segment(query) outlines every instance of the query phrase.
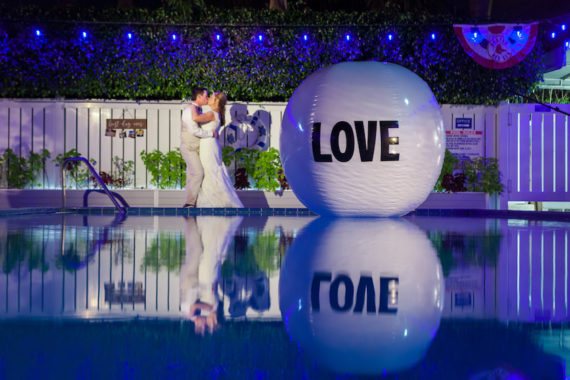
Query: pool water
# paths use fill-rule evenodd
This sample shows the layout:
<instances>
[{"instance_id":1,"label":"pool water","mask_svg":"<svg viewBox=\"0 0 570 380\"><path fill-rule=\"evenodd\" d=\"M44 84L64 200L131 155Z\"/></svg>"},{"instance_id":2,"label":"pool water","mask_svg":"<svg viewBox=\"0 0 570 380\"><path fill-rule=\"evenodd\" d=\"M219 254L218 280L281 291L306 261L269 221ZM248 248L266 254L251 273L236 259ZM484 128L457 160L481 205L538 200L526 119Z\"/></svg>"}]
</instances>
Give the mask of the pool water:
<instances>
[{"instance_id":1,"label":"pool water","mask_svg":"<svg viewBox=\"0 0 570 380\"><path fill-rule=\"evenodd\" d=\"M95 377L254 378L350 378L363 375L387 378L457 379L565 379L569 378L570 340L568 222L501 218L408 215L402 218L321 218L304 212L299 215L241 215L213 212L208 215L191 214L183 216L95 215L84 213L54 213L0 218L0 378L52 377L57 378Z\"/></svg>"}]
</instances>

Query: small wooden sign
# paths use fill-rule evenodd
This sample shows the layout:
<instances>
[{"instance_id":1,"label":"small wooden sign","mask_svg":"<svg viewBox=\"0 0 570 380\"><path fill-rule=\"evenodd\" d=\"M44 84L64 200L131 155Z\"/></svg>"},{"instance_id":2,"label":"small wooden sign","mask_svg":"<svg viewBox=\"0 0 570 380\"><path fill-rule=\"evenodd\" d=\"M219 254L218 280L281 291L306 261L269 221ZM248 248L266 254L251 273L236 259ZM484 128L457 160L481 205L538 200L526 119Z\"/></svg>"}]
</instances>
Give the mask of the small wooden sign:
<instances>
[{"instance_id":1,"label":"small wooden sign","mask_svg":"<svg viewBox=\"0 0 570 380\"><path fill-rule=\"evenodd\" d=\"M147 119L106 119L106 129L147 129Z\"/></svg>"}]
</instances>

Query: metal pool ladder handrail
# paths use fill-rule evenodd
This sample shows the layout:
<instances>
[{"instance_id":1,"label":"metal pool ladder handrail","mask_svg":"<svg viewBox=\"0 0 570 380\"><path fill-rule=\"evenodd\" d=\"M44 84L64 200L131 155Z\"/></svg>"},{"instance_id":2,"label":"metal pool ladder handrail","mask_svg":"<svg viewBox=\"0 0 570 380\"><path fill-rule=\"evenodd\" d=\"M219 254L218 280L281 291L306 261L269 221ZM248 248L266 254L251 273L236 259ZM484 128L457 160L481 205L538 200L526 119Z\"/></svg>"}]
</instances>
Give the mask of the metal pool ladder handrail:
<instances>
[{"instance_id":1,"label":"metal pool ladder handrail","mask_svg":"<svg viewBox=\"0 0 570 380\"><path fill-rule=\"evenodd\" d=\"M65 208L66 204L66 190L65 175L64 171L66 166L68 162L73 161L83 161L88 167L102 188L109 197L121 214L124 214L125 210L118 202L116 198L109 190L94 167L92 165L85 157L67 157L63 162L61 167L62 189L62 203L63 201L62 207Z\"/></svg>"}]
</instances>

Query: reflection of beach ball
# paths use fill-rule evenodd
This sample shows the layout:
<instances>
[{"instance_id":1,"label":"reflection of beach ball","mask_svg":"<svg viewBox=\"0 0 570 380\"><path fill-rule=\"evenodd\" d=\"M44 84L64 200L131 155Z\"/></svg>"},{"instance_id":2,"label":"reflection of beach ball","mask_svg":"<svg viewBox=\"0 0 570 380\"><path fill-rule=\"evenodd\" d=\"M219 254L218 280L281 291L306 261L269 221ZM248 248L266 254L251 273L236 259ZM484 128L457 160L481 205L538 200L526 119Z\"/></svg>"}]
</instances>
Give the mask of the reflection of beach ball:
<instances>
[{"instance_id":1,"label":"reflection of beach ball","mask_svg":"<svg viewBox=\"0 0 570 380\"><path fill-rule=\"evenodd\" d=\"M321 215L354 216L358 215L385 216L403 215L419 206L431 192L441 170L445 148L443 119L438 105L428 85L419 77L410 71L396 64L373 62L345 62L317 71L304 80L290 99L283 117L280 144L281 157L286 177L298 199L310 209Z\"/></svg>"},{"instance_id":2,"label":"reflection of beach ball","mask_svg":"<svg viewBox=\"0 0 570 380\"><path fill-rule=\"evenodd\" d=\"M303 229L286 254L280 273L279 290L280 310L288 333L306 352L327 368L339 373L380 374L409 368L421 360L438 330L443 308L444 282L441 266L434 249L424 232L405 220L381 219L327 219L319 218Z\"/></svg>"}]
</instances>

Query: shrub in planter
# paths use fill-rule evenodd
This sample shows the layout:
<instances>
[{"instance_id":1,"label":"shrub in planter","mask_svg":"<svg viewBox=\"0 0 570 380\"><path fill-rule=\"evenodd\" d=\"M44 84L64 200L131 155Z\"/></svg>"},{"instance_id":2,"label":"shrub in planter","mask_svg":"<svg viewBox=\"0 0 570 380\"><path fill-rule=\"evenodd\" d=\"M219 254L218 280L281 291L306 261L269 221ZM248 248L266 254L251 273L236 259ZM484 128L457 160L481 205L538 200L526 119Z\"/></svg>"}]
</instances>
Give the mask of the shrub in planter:
<instances>
[{"instance_id":1,"label":"shrub in planter","mask_svg":"<svg viewBox=\"0 0 570 380\"><path fill-rule=\"evenodd\" d=\"M443 163L441 172L439 177L434 187L434 191L439 192L450 191L450 189L443 187L443 180L446 175L450 175L453 176L456 164L459 163L459 159L454 156L448 149L446 149ZM448 180L448 184L450 180L448 177L447 182Z\"/></svg>"},{"instance_id":2,"label":"shrub in planter","mask_svg":"<svg viewBox=\"0 0 570 380\"><path fill-rule=\"evenodd\" d=\"M245 168L239 168L235 170L235 177L234 188L239 190L248 189L250 188L250 183L248 179L247 173Z\"/></svg>"},{"instance_id":3,"label":"shrub in planter","mask_svg":"<svg viewBox=\"0 0 570 380\"><path fill-rule=\"evenodd\" d=\"M160 232L153 238L149 239L151 243L145 251L144 257L140 267L140 271L146 271L147 269L155 273L165 269L169 272L179 272L186 254L185 245L185 239L184 235L177 232Z\"/></svg>"},{"instance_id":4,"label":"shrub in planter","mask_svg":"<svg viewBox=\"0 0 570 380\"><path fill-rule=\"evenodd\" d=\"M85 165L81 164L81 161L77 160L66 162L64 175L70 176L72 180L67 187L70 188L75 184L75 188L86 186L88 185L91 174L89 168ZM76 149L72 149L64 153L60 154L59 153L53 161L58 167L62 166L65 159L75 157L83 157ZM89 159L89 161L92 165L96 165L96 161L93 159Z\"/></svg>"},{"instance_id":5,"label":"shrub in planter","mask_svg":"<svg viewBox=\"0 0 570 380\"><path fill-rule=\"evenodd\" d=\"M244 148L233 150L233 148L227 146L222 149L223 160L226 166L230 166L233 160L235 167L235 178L234 187L237 189L245 189L250 188L250 184L249 179L254 180L253 187L261 190L270 191L274 191L279 188L284 189L288 189L289 187L282 168L280 158L279 151L272 147L265 151L259 151L255 149Z\"/></svg>"},{"instance_id":6,"label":"shrub in planter","mask_svg":"<svg viewBox=\"0 0 570 380\"><path fill-rule=\"evenodd\" d=\"M12 149L8 148L4 152L2 156L0 156L0 180L5 181L7 188L13 188L20 189L28 187L33 187L40 184L35 182L37 175L45 169L45 165L46 159L50 157L50 152L44 148L40 153L30 152L28 158L17 156Z\"/></svg>"},{"instance_id":7,"label":"shrub in planter","mask_svg":"<svg viewBox=\"0 0 570 380\"><path fill-rule=\"evenodd\" d=\"M495 158L487 158L479 157L472 160L468 159L461 162L461 167L466 177L466 185L467 191L484 192L490 195L495 194L502 194L504 185L500 181L500 176L498 160Z\"/></svg>"},{"instance_id":8,"label":"shrub in planter","mask_svg":"<svg viewBox=\"0 0 570 380\"><path fill-rule=\"evenodd\" d=\"M134 165L134 161L130 160L126 161L116 155L113 159L113 169L110 174L104 171L100 171L99 174L104 184L109 187L122 188L129 187L133 182L134 171L133 169ZM90 178L94 187L98 187L99 183L95 177L92 174Z\"/></svg>"},{"instance_id":9,"label":"shrub in planter","mask_svg":"<svg viewBox=\"0 0 570 380\"><path fill-rule=\"evenodd\" d=\"M141 158L146 168L151 173L151 183L160 189L173 189L183 187L186 181L186 165L178 147L175 149L170 151L165 154L158 150L155 150L151 152L141 151Z\"/></svg>"},{"instance_id":10,"label":"shrub in planter","mask_svg":"<svg viewBox=\"0 0 570 380\"><path fill-rule=\"evenodd\" d=\"M466 176L462 173L458 173L454 174L444 174L441 185L445 191L450 192L463 192L467 191L465 184Z\"/></svg>"},{"instance_id":11,"label":"shrub in planter","mask_svg":"<svg viewBox=\"0 0 570 380\"><path fill-rule=\"evenodd\" d=\"M289 185L287 180L285 176L283 168L280 168L278 171L278 179L280 183L281 187L281 189L285 190L290 189L290 185Z\"/></svg>"},{"instance_id":12,"label":"shrub in planter","mask_svg":"<svg viewBox=\"0 0 570 380\"><path fill-rule=\"evenodd\" d=\"M260 151L257 158L254 171L252 176L256 182L255 183L255 187L269 191L275 191L280 187L281 183L279 180L279 171L281 168L281 164L279 152L277 149L271 147L266 151Z\"/></svg>"},{"instance_id":13,"label":"shrub in planter","mask_svg":"<svg viewBox=\"0 0 570 380\"><path fill-rule=\"evenodd\" d=\"M503 185L500 180L499 164L497 158L486 158L480 157L473 159L468 158L461 160L455 157L447 150L446 151L441 173L436 184L433 191L458 192L463 192L467 191L474 192L483 192L490 195L503 193Z\"/></svg>"}]
</instances>

